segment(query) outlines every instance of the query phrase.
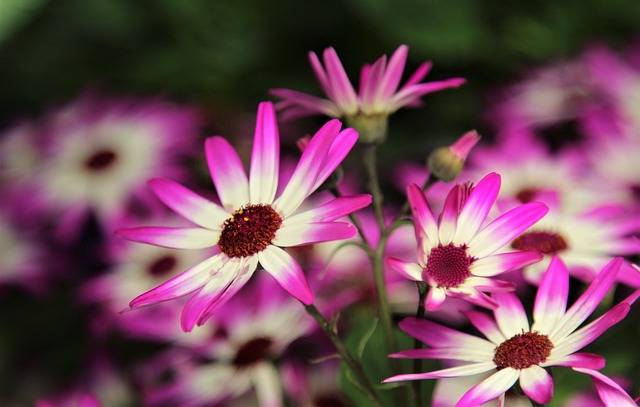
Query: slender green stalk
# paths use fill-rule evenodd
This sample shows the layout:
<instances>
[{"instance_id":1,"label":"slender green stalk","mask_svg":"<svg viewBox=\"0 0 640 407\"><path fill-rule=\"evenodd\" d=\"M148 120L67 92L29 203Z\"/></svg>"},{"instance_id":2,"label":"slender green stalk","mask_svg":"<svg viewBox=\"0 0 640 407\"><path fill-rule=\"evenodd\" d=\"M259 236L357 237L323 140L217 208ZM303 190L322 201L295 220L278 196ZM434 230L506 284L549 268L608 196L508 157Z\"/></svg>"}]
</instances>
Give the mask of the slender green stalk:
<instances>
[{"instance_id":1,"label":"slender green stalk","mask_svg":"<svg viewBox=\"0 0 640 407\"><path fill-rule=\"evenodd\" d=\"M416 314L416 318L421 319L425 318L426 310L424 304L425 300L428 290L428 285L421 283L417 283L417 286L419 294L419 300ZM415 380L417 381L413 381L413 387L418 406L422 406L422 394L421 390L422 386L422 382L419 380ZM418 373L422 372L422 358L415 358L413 362L413 369L414 373ZM414 348L418 349L422 348L424 344L420 340L416 339L414 341Z\"/></svg>"},{"instance_id":2,"label":"slender green stalk","mask_svg":"<svg viewBox=\"0 0 640 407\"><path fill-rule=\"evenodd\" d=\"M306 305L305 306L306 311L315 319L332 342L336 348L343 361L347 364L350 369L354 374L360 385L360 389L366 394L373 406L382 406L369 380L364 373L362 366L351 354L344 343L338 336L329 323L320 312L314 304Z\"/></svg>"},{"instance_id":3,"label":"slender green stalk","mask_svg":"<svg viewBox=\"0 0 640 407\"><path fill-rule=\"evenodd\" d=\"M383 259L384 251L389 235L389 231L386 226L383 215L383 195L380 187L377 170L376 155L376 145L368 145L365 150L363 159L366 171L368 175L369 187L372 196L372 200L376 218L380 233L380 239L371 259L373 267L375 286L377 295L380 318L387 346L388 353L394 353L398 349L393 327L391 313L384 278Z\"/></svg>"}]
</instances>

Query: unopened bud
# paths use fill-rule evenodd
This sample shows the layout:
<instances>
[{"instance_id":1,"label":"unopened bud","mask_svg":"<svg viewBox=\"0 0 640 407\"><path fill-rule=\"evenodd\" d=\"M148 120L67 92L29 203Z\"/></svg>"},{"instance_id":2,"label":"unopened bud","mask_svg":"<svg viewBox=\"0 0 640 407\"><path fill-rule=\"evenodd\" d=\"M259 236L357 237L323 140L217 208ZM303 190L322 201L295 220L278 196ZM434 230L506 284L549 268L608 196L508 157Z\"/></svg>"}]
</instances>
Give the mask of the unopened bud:
<instances>
[{"instance_id":1,"label":"unopened bud","mask_svg":"<svg viewBox=\"0 0 640 407\"><path fill-rule=\"evenodd\" d=\"M345 118L348 126L353 128L358 132L359 136L358 141L364 144L381 144L386 140L388 121L388 114L375 114L371 115L357 114Z\"/></svg>"},{"instance_id":2,"label":"unopened bud","mask_svg":"<svg viewBox=\"0 0 640 407\"><path fill-rule=\"evenodd\" d=\"M449 182L457 178L464 168L464 164L468 155L471 150L480 139L480 137L474 129L466 133L462 136L452 145L445 147L438 148L429 155L427 162L427 167L433 176L445 182Z\"/></svg>"}]
</instances>

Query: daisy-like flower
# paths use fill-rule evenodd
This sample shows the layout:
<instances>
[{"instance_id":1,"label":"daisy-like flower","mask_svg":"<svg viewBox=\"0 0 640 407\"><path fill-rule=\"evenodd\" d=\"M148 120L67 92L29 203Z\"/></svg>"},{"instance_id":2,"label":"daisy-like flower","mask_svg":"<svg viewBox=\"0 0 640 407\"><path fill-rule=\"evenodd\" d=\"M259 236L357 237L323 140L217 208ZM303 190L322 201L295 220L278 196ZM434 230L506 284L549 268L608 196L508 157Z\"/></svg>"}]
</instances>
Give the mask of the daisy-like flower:
<instances>
[{"instance_id":1,"label":"daisy-like flower","mask_svg":"<svg viewBox=\"0 0 640 407\"><path fill-rule=\"evenodd\" d=\"M521 205L501 215L486 226L482 226L497 197L500 187L500 175L491 172L474 187L469 184L456 185L447 196L439 222L435 218L427 202L424 194L416 184L408 186L408 197L412 210L416 237L418 241L418 263L408 262L393 257L387 258L387 264L411 280L425 282L430 286L425 305L428 310L437 310L448 296L463 298L477 305L493 308L497 304L482 291L510 291L514 288L512 284L489 278L498 274L534 263L541 259L542 255L533 251L517 251L499 254L493 254L544 216L548 210L545 204L535 202Z\"/></svg>"},{"instance_id":2,"label":"daisy-like flower","mask_svg":"<svg viewBox=\"0 0 640 407\"><path fill-rule=\"evenodd\" d=\"M466 81L461 78L453 78L437 82L420 83L429 72L432 66L431 62L426 62L421 65L403 86L399 88L407 57L408 49L407 45L402 45L393 54L387 63L386 55L382 56L372 65L366 64L361 71L359 93L355 91L334 48L325 49L323 55L324 66L314 52L309 52L309 59L313 70L328 100L290 89L271 89L271 94L283 99L276 107L284 110L285 117L291 118L310 115L321 114L336 118L345 118L348 124L360 131L361 142L380 142L385 136L387 117L402 107L419 105L422 95L461 85Z\"/></svg>"},{"instance_id":3,"label":"daisy-like flower","mask_svg":"<svg viewBox=\"0 0 640 407\"><path fill-rule=\"evenodd\" d=\"M586 290L567 311L569 275L562 261L556 257L550 265L537 292L533 312L534 324L530 326L524 309L519 299L512 293L493 293L492 297L500 305L493 311L495 320L480 311L469 311L464 314L469 320L487 339L468 334L425 320L408 318L399 323L403 330L431 347L427 349L408 350L390 356L401 358L445 359L464 362L463 365L425 373L403 374L389 378L384 382L446 378L475 375L485 372L492 372L490 376L466 392L458 402L456 406L476 406L503 396L517 381L526 395L535 402L542 404L549 403L553 396L553 379L545 368L553 366L565 366L594 378L602 399L617 400L615 406L636 406L631 397L604 375L597 371L605 366L605 359L599 355L576 352L591 343L612 326L624 318L640 294L639 289L596 320L577 330L596 308L612 286L622 263L620 258L614 259L602 270Z\"/></svg>"},{"instance_id":4,"label":"daisy-like flower","mask_svg":"<svg viewBox=\"0 0 640 407\"><path fill-rule=\"evenodd\" d=\"M194 293L182 311L181 324L183 330L189 331L196 325L202 325L214 312L221 305L244 285L260 263L286 291L305 304L313 303L313 294L300 267L292 257L281 248L349 238L357 232L350 223L334 221L369 204L371 200L369 194L337 198L313 208L296 213L304 200L322 184L349 152L357 140L358 134L352 129L341 130L341 122L332 119L320 129L310 141L288 183L278 198L275 197L278 184L279 150L279 136L274 109L272 103L264 102L259 105L249 178L237 153L225 139L216 136L206 140L205 146L207 162L222 205L214 203L178 184L166 179L157 178L148 182L156 195L169 207L199 227L192 228L143 227L116 231L117 235L127 239L171 248L188 249L215 247L219 253L134 299L129 306L136 308Z\"/></svg>"}]
</instances>

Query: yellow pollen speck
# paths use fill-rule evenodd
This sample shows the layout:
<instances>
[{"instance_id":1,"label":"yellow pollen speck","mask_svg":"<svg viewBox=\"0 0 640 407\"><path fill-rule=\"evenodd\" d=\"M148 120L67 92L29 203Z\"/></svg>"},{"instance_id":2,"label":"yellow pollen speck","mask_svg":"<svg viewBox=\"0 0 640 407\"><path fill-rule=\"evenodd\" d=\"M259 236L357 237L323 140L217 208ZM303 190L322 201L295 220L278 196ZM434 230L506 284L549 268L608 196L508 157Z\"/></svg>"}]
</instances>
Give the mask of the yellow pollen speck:
<instances>
[{"instance_id":1,"label":"yellow pollen speck","mask_svg":"<svg viewBox=\"0 0 640 407\"><path fill-rule=\"evenodd\" d=\"M244 221L248 221L249 220L248 217L244 217L243 219Z\"/></svg>"}]
</instances>

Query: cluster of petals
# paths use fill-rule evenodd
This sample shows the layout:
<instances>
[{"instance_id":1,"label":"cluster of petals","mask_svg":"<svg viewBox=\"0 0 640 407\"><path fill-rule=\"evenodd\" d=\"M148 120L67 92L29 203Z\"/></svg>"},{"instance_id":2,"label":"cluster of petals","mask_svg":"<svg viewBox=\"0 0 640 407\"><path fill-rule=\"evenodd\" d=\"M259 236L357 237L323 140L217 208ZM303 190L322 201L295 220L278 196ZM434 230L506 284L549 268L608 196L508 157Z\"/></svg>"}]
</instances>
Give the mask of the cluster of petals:
<instances>
[{"instance_id":1,"label":"cluster of petals","mask_svg":"<svg viewBox=\"0 0 640 407\"><path fill-rule=\"evenodd\" d=\"M425 305L428 310L437 310L448 296L462 298L479 306L494 308L497 302L483 292L510 291L514 289L513 284L490 278L499 274L526 266L542 259L542 255L534 251L516 251L494 254L520 234L541 219L549 211L544 203L532 202L516 207L483 226L499 193L501 178L497 173L489 173L473 189L467 185L456 185L447 196L439 222L434 216L421 189L415 184L410 185L407 190L413 216L418 248L417 252L418 262L409 262L392 257L386 258L387 265L411 280L425 282L430 286ZM467 264L460 264L461 256L467 259ZM450 284L443 284L443 280L457 280ZM438 259L434 257L437 251Z\"/></svg>"},{"instance_id":2,"label":"cluster of petals","mask_svg":"<svg viewBox=\"0 0 640 407\"><path fill-rule=\"evenodd\" d=\"M158 198L180 215L198 225L192 228L147 227L118 230L117 235L127 239L176 249L199 249L213 246L218 253L153 289L135 298L129 305L135 308L194 293L183 309L181 323L183 330L190 331L196 324L201 325L227 300L245 284L260 264L289 293L305 304L313 303L313 294L300 266L283 248L352 237L357 230L350 224L336 220L369 204L372 197L365 195L340 197L303 211L297 211L305 199L321 185L347 155L357 140L358 134L352 129L341 130L341 123L335 119L328 122L311 139L289 181L277 198L279 166L279 135L273 104L264 101L259 107L249 177L245 172L239 156L229 142L219 136L208 138L205 143L207 163L221 203L217 204L174 182L160 178L152 179L149 184ZM282 221L273 228L273 236L260 247L233 247L237 252L230 253L229 247L221 247L222 234L243 209L254 206Z\"/></svg>"},{"instance_id":3,"label":"cluster of petals","mask_svg":"<svg viewBox=\"0 0 640 407\"><path fill-rule=\"evenodd\" d=\"M366 116L391 114L403 107L420 105L420 97L426 94L461 85L466 81L461 78L452 78L440 81L424 83L420 83L431 69L431 62L424 62L403 85L399 88L407 58L408 50L407 45L402 45L393 53L388 62L385 54L372 65L365 65L361 71L359 93L354 89L334 48L325 49L323 55L323 64L314 52L309 52L309 59L315 75L328 99L318 97L290 89L272 89L271 93L283 100L276 105L289 118L318 114L339 118L361 114Z\"/></svg>"},{"instance_id":4,"label":"cluster of petals","mask_svg":"<svg viewBox=\"0 0 640 407\"><path fill-rule=\"evenodd\" d=\"M462 377L491 372L490 376L467 391L458 402L456 406L476 406L503 396L517 381L527 397L540 404L549 403L553 396L553 379L545 368L553 366L564 366L588 375L593 379L600 396L606 405L629 406L636 405L628 394L616 383L598 371L605 366L605 359L600 355L576 352L588 345L628 314L631 306L640 295L640 290L634 291L631 295L598 318L581 328L577 329L600 304L614 283L622 262L620 258L616 258L607 265L568 310L567 305L569 290L569 273L559 257L555 257L551 263L536 294L533 312L533 325L529 325L527 315L521 301L512 293L493 293L492 297L500 306L493 310L494 318L480 311L468 311L464 315L487 339L461 332L426 320L408 318L400 323L400 328L431 347L426 349L406 350L390 356L400 358L444 359L463 362L462 365L424 373L403 374L389 378L384 382ZM510 363L500 365L498 351L502 348L512 352L505 357ZM525 345L521 338L525 336L533 339Z\"/></svg>"}]
</instances>

